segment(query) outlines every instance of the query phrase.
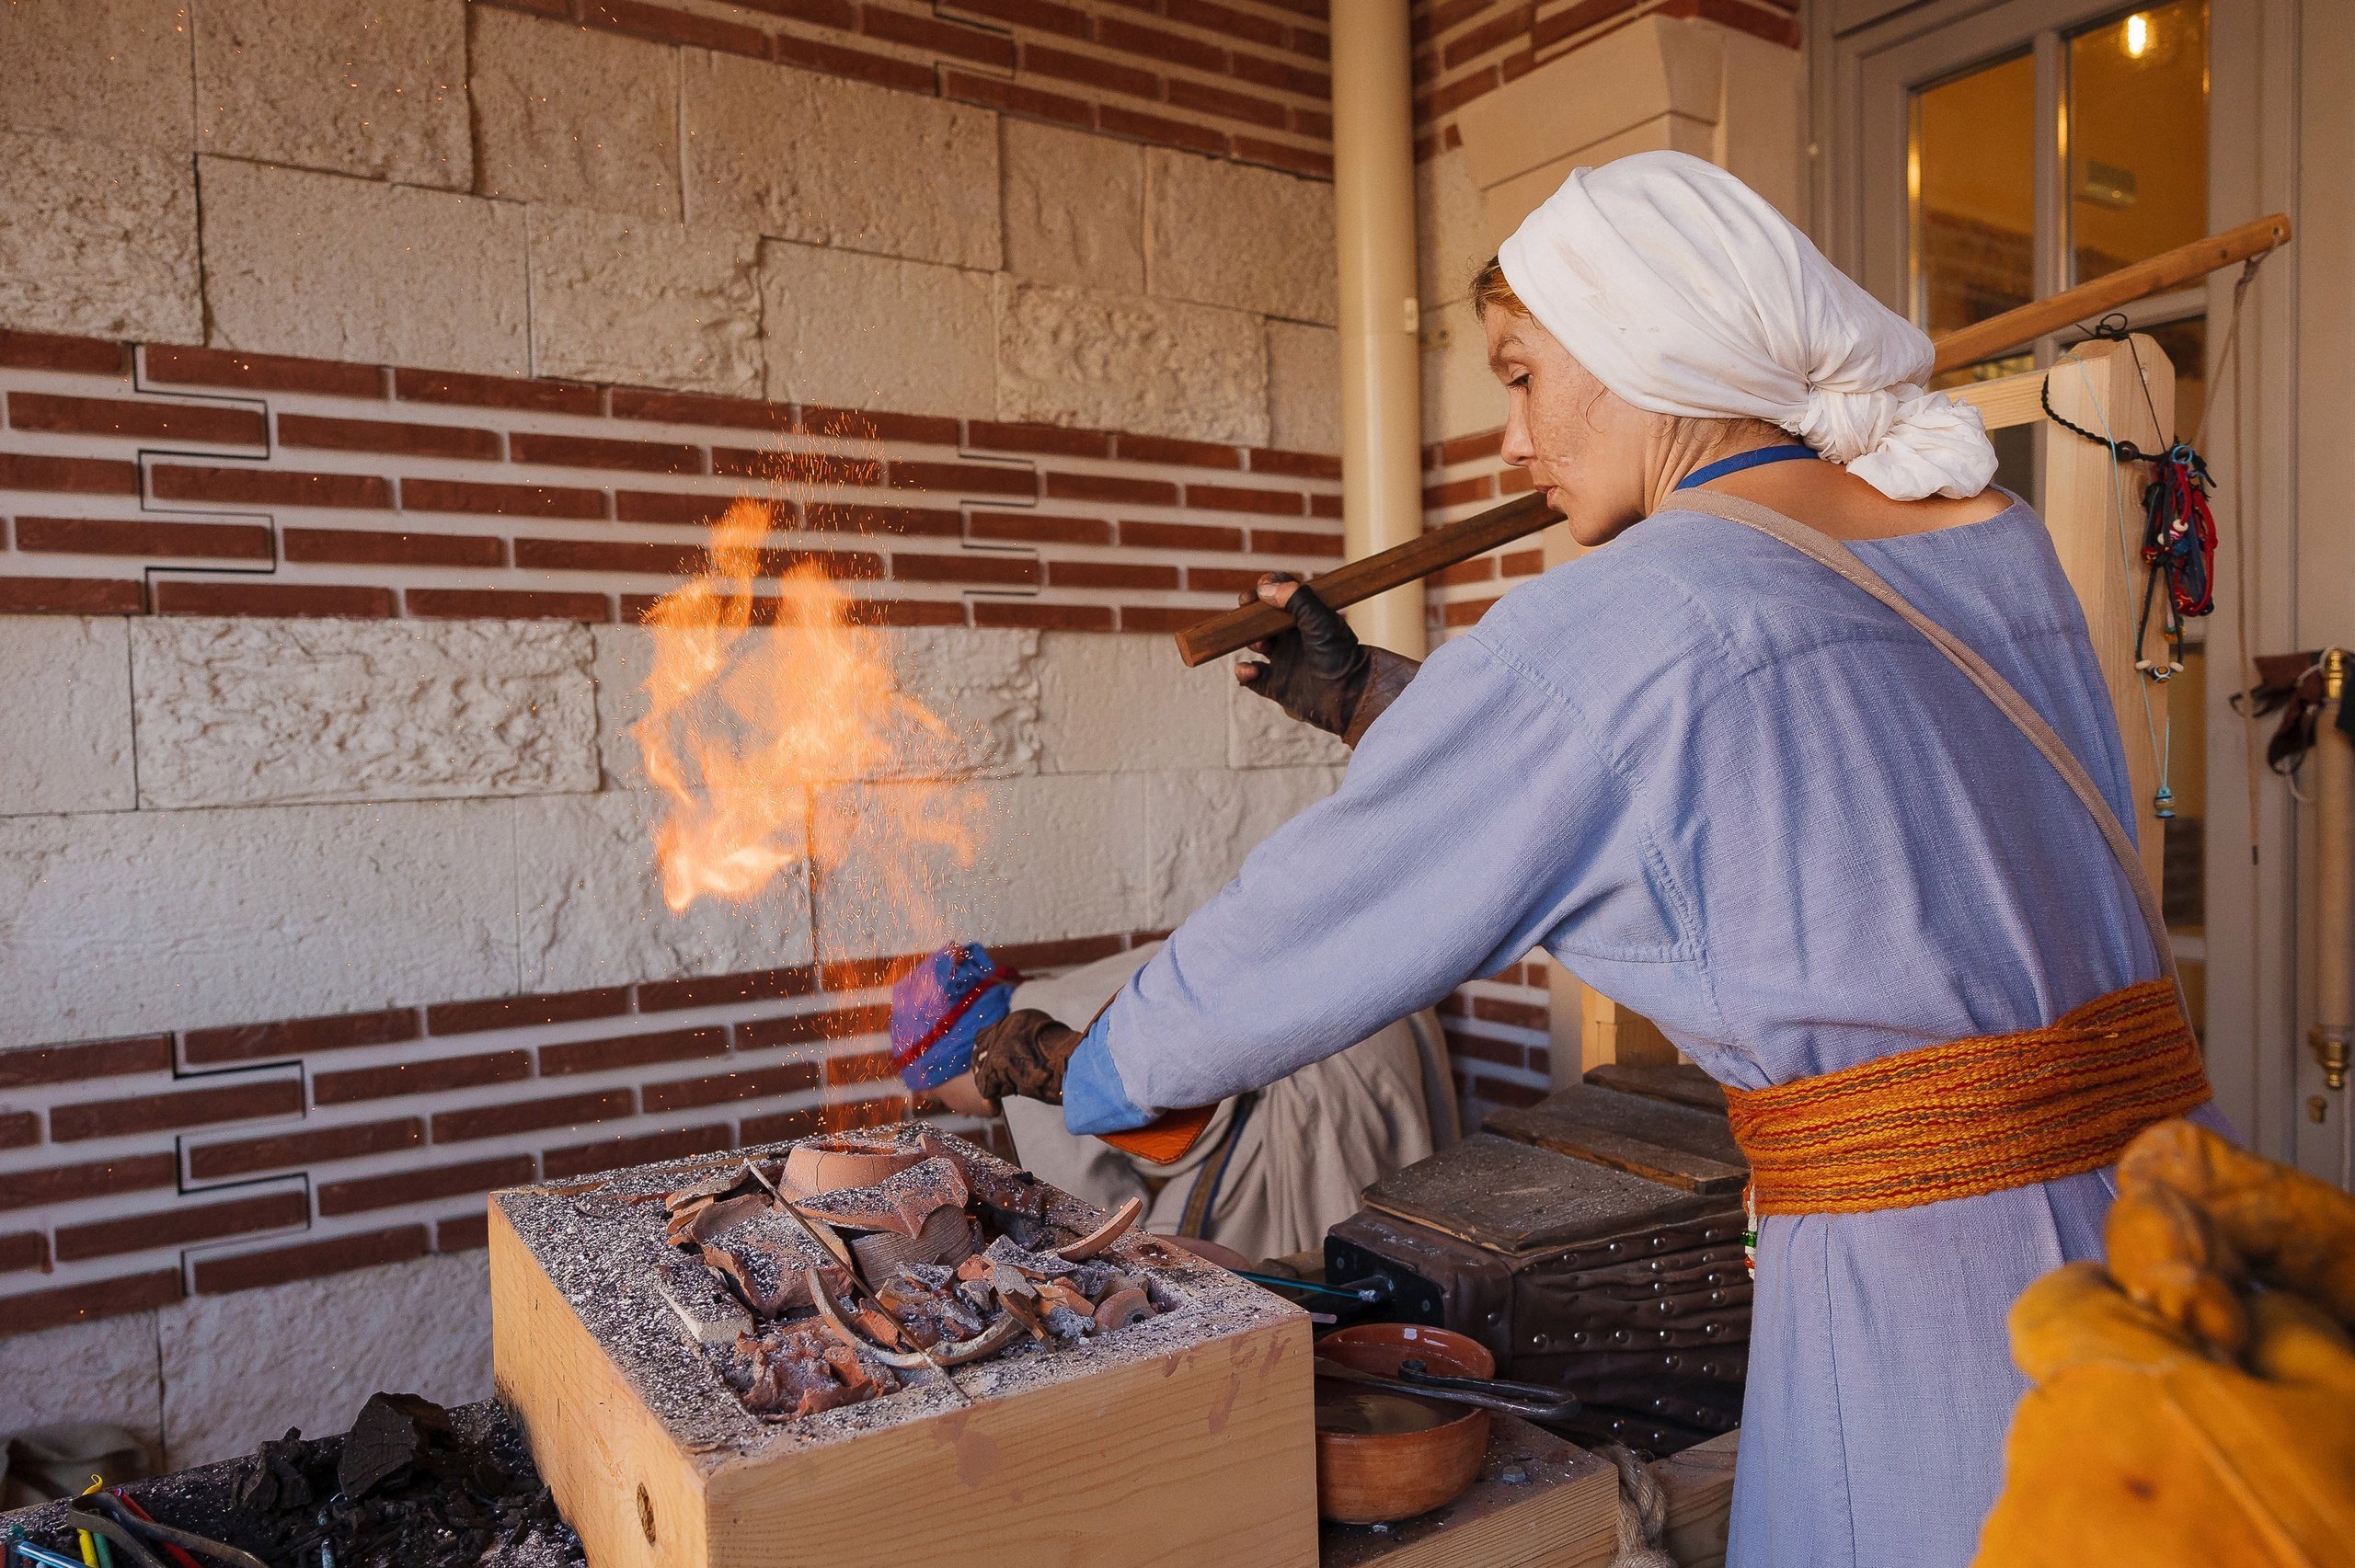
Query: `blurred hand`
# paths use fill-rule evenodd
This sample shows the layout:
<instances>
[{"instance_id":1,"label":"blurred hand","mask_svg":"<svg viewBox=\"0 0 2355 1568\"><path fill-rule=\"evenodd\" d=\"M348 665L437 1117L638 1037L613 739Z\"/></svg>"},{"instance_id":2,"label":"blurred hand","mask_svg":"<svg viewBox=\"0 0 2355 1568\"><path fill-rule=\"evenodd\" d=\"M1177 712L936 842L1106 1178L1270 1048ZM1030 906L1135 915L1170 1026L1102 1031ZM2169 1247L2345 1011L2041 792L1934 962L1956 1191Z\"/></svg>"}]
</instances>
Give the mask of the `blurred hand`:
<instances>
[{"instance_id":1,"label":"blurred hand","mask_svg":"<svg viewBox=\"0 0 2355 1568\"><path fill-rule=\"evenodd\" d=\"M2108 1265L2071 1264L2026 1289L2009 1316L2015 1360L2035 1385L2018 1406L2006 1448L2007 1485L1982 1530L1975 1568L2071 1568L2110 1563L2162 1568L2225 1562L2282 1568L2355 1562L2355 1198L2301 1173L2247 1154L2193 1124L2176 1120L2146 1130L2118 1165L2119 1196L2108 1224Z\"/></svg>"}]
</instances>

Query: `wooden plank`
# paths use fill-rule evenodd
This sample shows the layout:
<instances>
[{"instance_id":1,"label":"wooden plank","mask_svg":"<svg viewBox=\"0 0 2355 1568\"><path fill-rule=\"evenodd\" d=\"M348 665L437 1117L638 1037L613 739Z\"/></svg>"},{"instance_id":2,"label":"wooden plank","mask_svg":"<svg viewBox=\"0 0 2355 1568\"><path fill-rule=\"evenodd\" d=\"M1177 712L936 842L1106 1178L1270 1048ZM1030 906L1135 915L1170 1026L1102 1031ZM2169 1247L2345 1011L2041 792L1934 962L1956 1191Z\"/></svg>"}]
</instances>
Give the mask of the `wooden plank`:
<instances>
[{"instance_id":1,"label":"wooden plank","mask_svg":"<svg viewBox=\"0 0 2355 1568\"><path fill-rule=\"evenodd\" d=\"M2216 270L2268 252L2291 238L2292 225L2286 213L2276 213L2133 263L2091 281L1965 327L1936 340L1934 374L1993 358L2081 321L2091 321L2122 305L2195 281Z\"/></svg>"},{"instance_id":2,"label":"wooden plank","mask_svg":"<svg viewBox=\"0 0 2355 1568\"><path fill-rule=\"evenodd\" d=\"M2152 803L2159 774L2154 728L2165 724L2165 692L2133 668L2139 656L2163 662L2167 655L2154 614L2147 648L2136 647L2145 569L2139 560L2142 491L2149 477L2146 467L2116 464L2103 446L2054 428L2046 443L2043 519L2065 573L2078 596L2124 740L2141 859L2154 888L2160 885L2164 835ZM2048 373L2054 411L2077 425L2147 452L2165 450L2174 429L2174 377L2171 363L2153 339L2137 334L2126 342L2088 342Z\"/></svg>"},{"instance_id":3,"label":"wooden plank","mask_svg":"<svg viewBox=\"0 0 2355 1568\"><path fill-rule=\"evenodd\" d=\"M2039 370L1968 383L1947 390L1954 400L1978 407L1989 430L2041 423L2044 418L2039 398L2048 372Z\"/></svg>"},{"instance_id":4,"label":"wooden plank","mask_svg":"<svg viewBox=\"0 0 2355 1568\"><path fill-rule=\"evenodd\" d=\"M1717 1212L1727 1206L1724 1198L1682 1192L1612 1169L1481 1132L1446 1150L1376 1182L1364 1195L1367 1206L1480 1246L1510 1254L1552 1248Z\"/></svg>"},{"instance_id":5,"label":"wooden plank","mask_svg":"<svg viewBox=\"0 0 2355 1568\"><path fill-rule=\"evenodd\" d=\"M1735 1466L1740 1436L1737 1430L1651 1463L1649 1470L1667 1494L1668 1508L1661 1545L1682 1568L1722 1568L1726 1554Z\"/></svg>"},{"instance_id":6,"label":"wooden plank","mask_svg":"<svg viewBox=\"0 0 2355 1568\"><path fill-rule=\"evenodd\" d=\"M1616 1556L1617 1473L1609 1463L1517 1417L1492 1413L1489 1443L1479 1476L1466 1493L1443 1507L1383 1529L1327 1524L1320 1532L1320 1568L1603 1568Z\"/></svg>"},{"instance_id":7,"label":"wooden plank","mask_svg":"<svg viewBox=\"0 0 2355 1568\"><path fill-rule=\"evenodd\" d=\"M535 1463L597 1568L697 1568L707 1561L705 1488L700 1467L682 1452L530 1253L496 1201L488 1207L488 1255L493 1312L494 1389L523 1425Z\"/></svg>"},{"instance_id":8,"label":"wooden plank","mask_svg":"<svg viewBox=\"0 0 2355 1568\"><path fill-rule=\"evenodd\" d=\"M1563 1090L1529 1107L1501 1109L1484 1123L1486 1131L1696 1193L1740 1193L1750 1173L1722 1116L1598 1086L1580 1085Z\"/></svg>"},{"instance_id":9,"label":"wooden plank","mask_svg":"<svg viewBox=\"0 0 2355 1568\"><path fill-rule=\"evenodd\" d=\"M1614 1063L1663 1066L1677 1063L1680 1054L1653 1022L1580 981L1580 1070Z\"/></svg>"},{"instance_id":10,"label":"wooden plank","mask_svg":"<svg viewBox=\"0 0 2355 1568\"><path fill-rule=\"evenodd\" d=\"M1725 1116L1727 1104L1723 1089L1700 1068L1688 1062L1665 1066L1640 1064L1609 1064L1588 1070L1583 1082L1628 1093L1644 1095Z\"/></svg>"}]
</instances>

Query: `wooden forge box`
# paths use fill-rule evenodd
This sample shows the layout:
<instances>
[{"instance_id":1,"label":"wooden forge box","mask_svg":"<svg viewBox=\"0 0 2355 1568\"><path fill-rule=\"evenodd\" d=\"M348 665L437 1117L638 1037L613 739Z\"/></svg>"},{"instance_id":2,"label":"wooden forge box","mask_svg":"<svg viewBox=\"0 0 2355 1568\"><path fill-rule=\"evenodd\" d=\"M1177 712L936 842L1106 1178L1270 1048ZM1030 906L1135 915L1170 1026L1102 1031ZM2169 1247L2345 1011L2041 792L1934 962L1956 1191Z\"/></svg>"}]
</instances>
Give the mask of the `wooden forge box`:
<instances>
[{"instance_id":1,"label":"wooden forge box","mask_svg":"<svg viewBox=\"0 0 2355 1568\"><path fill-rule=\"evenodd\" d=\"M1063 1333L1019 1341L983 1360L879 1373L895 1391L800 1415L753 1408L742 1386L740 1331L754 1325L737 1289L666 1236L681 1188L720 1187L750 1160L765 1188L805 1139L496 1193L488 1202L496 1387L524 1426L537 1464L595 1568L795 1568L803 1564L1171 1564L1314 1565L1317 1551L1309 1319L1298 1308L1163 1242L1132 1231L1100 1253L1101 1276L1150 1296L1158 1314L1096 1330L1063 1318ZM1028 1184L1034 1261L1102 1227L1106 1216L962 1140L908 1126L856 1134L864 1144L948 1158L979 1190L1011 1180ZM863 1284L839 1300L871 1300Z\"/></svg>"}]
</instances>

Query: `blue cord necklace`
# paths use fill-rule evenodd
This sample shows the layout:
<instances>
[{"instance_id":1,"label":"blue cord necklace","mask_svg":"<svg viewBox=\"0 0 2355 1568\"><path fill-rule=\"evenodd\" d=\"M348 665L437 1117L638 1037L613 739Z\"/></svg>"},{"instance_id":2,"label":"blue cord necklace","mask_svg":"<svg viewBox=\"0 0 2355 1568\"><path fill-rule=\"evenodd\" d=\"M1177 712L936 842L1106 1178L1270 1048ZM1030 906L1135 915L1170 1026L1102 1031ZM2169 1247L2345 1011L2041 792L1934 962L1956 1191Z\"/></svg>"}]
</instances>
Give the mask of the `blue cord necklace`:
<instances>
[{"instance_id":1,"label":"blue cord necklace","mask_svg":"<svg viewBox=\"0 0 2355 1568\"><path fill-rule=\"evenodd\" d=\"M1804 444L1777 444L1744 452L1707 464L1687 475L1673 488L1680 490L1703 485L1729 475L1769 464L1815 458L1815 452Z\"/></svg>"}]
</instances>

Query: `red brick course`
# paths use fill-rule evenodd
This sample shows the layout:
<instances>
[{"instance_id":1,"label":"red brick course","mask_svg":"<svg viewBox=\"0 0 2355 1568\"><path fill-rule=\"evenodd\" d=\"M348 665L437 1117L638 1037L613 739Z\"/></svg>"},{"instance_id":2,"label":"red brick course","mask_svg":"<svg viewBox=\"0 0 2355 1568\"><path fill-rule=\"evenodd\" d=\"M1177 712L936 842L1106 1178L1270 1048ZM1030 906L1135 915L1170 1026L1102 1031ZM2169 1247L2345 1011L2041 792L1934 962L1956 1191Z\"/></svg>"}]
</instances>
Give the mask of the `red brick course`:
<instances>
[{"instance_id":1,"label":"red brick course","mask_svg":"<svg viewBox=\"0 0 2355 1568\"><path fill-rule=\"evenodd\" d=\"M663 1132L564 1146L545 1150L541 1158L542 1176L550 1181L597 1172L688 1157L734 1146L729 1125L724 1121Z\"/></svg>"},{"instance_id":2,"label":"red brick course","mask_svg":"<svg viewBox=\"0 0 2355 1568\"><path fill-rule=\"evenodd\" d=\"M16 548L29 553L180 558L268 560L272 553L270 529L258 524L210 524L146 520L78 519L19 516L13 526Z\"/></svg>"},{"instance_id":3,"label":"red brick course","mask_svg":"<svg viewBox=\"0 0 2355 1568\"><path fill-rule=\"evenodd\" d=\"M630 1116L636 1113L636 1093L626 1088L529 1100L511 1101L436 1114L431 1120L431 1138L436 1144L467 1141L531 1130L591 1124Z\"/></svg>"},{"instance_id":4,"label":"red brick course","mask_svg":"<svg viewBox=\"0 0 2355 1568\"><path fill-rule=\"evenodd\" d=\"M484 1001L434 1004L426 1009L427 1029L433 1036L447 1036L536 1024L569 1022L617 1015L629 1011L628 989L613 987L585 990L489 999Z\"/></svg>"},{"instance_id":5,"label":"red brick course","mask_svg":"<svg viewBox=\"0 0 2355 1568\"><path fill-rule=\"evenodd\" d=\"M0 1092L34 1085L73 1082L132 1074L168 1071L171 1066L171 1036L157 1035L52 1046L0 1049Z\"/></svg>"},{"instance_id":6,"label":"red brick course","mask_svg":"<svg viewBox=\"0 0 2355 1568\"><path fill-rule=\"evenodd\" d=\"M543 1076L597 1072L725 1055L729 1046L726 1028L713 1026L542 1046L538 1051L538 1070Z\"/></svg>"},{"instance_id":7,"label":"red brick course","mask_svg":"<svg viewBox=\"0 0 2355 1568\"><path fill-rule=\"evenodd\" d=\"M212 404L186 404L57 395L17 391L6 397L7 426L19 430L119 436L216 444L261 445L266 439L265 420L258 410Z\"/></svg>"},{"instance_id":8,"label":"red brick course","mask_svg":"<svg viewBox=\"0 0 2355 1568\"><path fill-rule=\"evenodd\" d=\"M314 1103L324 1105L406 1095L429 1093L520 1081L530 1076L531 1058L525 1050L505 1050L475 1056L396 1063L379 1067L315 1074L311 1082Z\"/></svg>"},{"instance_id":9,"label":"red brick course","mask_svg":"<svg viewBox=\"0 0 2355 1568\"><path fill-rule=\"evenodd\" d=\"M647 1084L641 1093L645 1112L654 1115L738 1101L795 1093L816 1088L821 1077L818 1067L810 1062L791 1062L776 1066L676 1082Z\"/></svg>"},{"instance_id":10,"label":"red brick course","mask_svg":"<svg viewBox=\"0 0 2355 1568\"><path fill-rule=\"evenodd\" d=\"M211 1181L270 1171L293 1170L418 1147L425 1141L423 1119L412 1116L198 1146L188 1151L189 1174L196 1181Z\"/></svg>"},{"instance_id":11,"label":"red brick course","mask_svg":"<svg viewBox=\"0 0 2355 1568\"><path fill-rule=\"evenodd\" d=\"M416 1259L426 1253L423 1226L407 1226L220 1257L198 1259L192 1270L196 1293L217 1295Z\"/></svg>"},{"instance_id":12,"label":"red brick course","mask_svg":"<svg viewBox=\"0 0 2355 1568\"><path fill-rule=\"evenodd\" d=\"M25 1333L79 1322L156 1309L181 1299L181 1274L176 1266L118 1277L92 1281L0 1298L0 1335Z\"/></svg>"},{"instance_id":13,"label":"red brick course","mask_svg":"<svg viewBox=\"0 0 2355 1568\"><path fill-rule=\"evenodd\" d=\"M323 1184L316 1190L319 1214L325 1218L468 1194L483 1193L532 1181L536 1173L536 1162L531 1155L511 1155L463 1163L406 1170L388 1174Z\"/></svg>"},{"instance_id":14,"label":"red brick course","mask_svg":"<svg viewBox=\"0 0 2355 1568\"><path fill-rule=\"evenodd\" d=\"M61 1263L199 1242L228 1236L301 1226L309 1216L307 1196L300 1191L285 1191L213 1204L188 1204L144 1214L60 1227L55 1233L55 1253Z\"/></svg>"},{"instance_id":15,"label":"red brick course","mask_svg":"<svg viewBox=\"0 0 2355 1568\"><path fill-rule=\"evenodd\" d=\"M49 1113L49 1136L53 1142L64 1142L293 1115L303 1109L302 1084L295 1080L247 1080L151 1094L124 1096L53 1106Z\"/></svg>"}]
</instances>

